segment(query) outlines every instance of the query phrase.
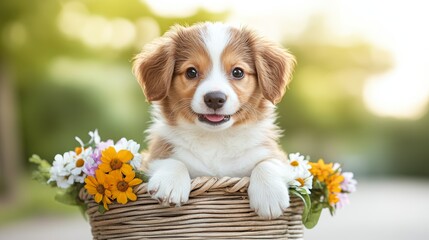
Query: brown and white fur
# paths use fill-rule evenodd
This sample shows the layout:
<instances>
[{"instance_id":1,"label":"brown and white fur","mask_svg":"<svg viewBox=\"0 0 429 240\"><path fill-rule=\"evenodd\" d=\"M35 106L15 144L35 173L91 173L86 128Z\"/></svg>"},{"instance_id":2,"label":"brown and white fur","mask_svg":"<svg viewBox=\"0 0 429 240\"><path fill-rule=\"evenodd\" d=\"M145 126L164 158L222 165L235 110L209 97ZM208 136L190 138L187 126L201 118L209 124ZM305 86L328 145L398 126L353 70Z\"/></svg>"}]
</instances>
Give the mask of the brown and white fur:
<instances>
[{"instance_id":1,"label":"brown and white fur","mask_svg":"<svg viewBox=\"0 0 429 240\"><path fill-rule=\"evenodd\" d=\"M152 196L164 203L177 206L186 202L189 196L191 179L200 176L224 176L237 177L250 176L250 185L248 191L251 208L264 218L275 218L280 216L289 205L289 197L287 184L292 178L286 156L278 146L279 130L275 123L275 104L280 101L290 80L295 61L293 55L245 28L237 28L220 23L203 23L189 27L175 26L162 37L146 47L135 59L133 69L144 91L146 97L153 107L153 122L148 131L149 147L145 164L150 177L148 189ZM207 95L215 91L222 98L213 97L216 106L211 105L211 98L207 101ZM240 71L245 75L241 77Z\"/></svg>"}]
</instances>

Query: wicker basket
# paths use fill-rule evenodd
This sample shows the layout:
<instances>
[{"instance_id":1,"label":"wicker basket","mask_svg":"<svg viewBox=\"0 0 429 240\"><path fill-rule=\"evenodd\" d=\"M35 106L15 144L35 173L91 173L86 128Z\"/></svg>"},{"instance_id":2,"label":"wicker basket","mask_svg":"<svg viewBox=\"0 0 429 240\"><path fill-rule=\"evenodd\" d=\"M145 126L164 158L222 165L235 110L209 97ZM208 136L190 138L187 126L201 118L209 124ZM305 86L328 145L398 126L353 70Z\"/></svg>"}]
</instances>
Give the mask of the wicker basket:
<instances>
[{"instance_id":1,"label":"wicker basket","mask_svg":"<svg viewBox=\"0 0 429 240\"><path fill-rule=\"evenodd\" d=\"M103 214L98 213L98 206L84 190L80 191L80 196L88 205L88 213L94 239L151 239L155 238L162 239L295 239L303 239L304 230L301 220L301 216L303 209L303 204L301 200L295 197L291 197L291 204L282 217L274 220L262 220L250 209L247 194L247 189L249 182L249 178L225 178L201 177L192 180L191 193L189 201L181 207L164 207L150 197L147 193L147 184L142 184L134 188L138 198L136 202L130 202L125 205L115 204L110 205L110 210Z\"/></svg>"}]
</instances>

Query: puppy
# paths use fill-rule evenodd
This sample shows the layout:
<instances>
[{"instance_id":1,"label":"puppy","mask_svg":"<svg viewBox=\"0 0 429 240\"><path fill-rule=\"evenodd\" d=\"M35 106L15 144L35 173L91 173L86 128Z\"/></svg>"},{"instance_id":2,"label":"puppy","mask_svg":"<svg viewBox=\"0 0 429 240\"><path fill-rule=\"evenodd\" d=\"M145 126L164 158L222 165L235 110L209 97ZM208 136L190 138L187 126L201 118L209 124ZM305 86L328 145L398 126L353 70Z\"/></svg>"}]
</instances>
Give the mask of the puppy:
<instances>
[{"instance_id":1,"label":"puppy","mask_svg":"<svg viewBox=\"0 0 429 240\"><path fill-rule=\"evenodd\" d=\"M221 176L239 177L250 176L250 185L248 189L250 205L260 217L272 219L279 217L289 205L289 199L287 182L294 178L287 163L287 158L277 143L280 133L275 123L275 104L280 101L290 80L295 61L293 55L245 28L236 28L220 23L203 23L189 27L175 26L162 37L146 47L135 59L133 69L148 101L152 103L153 122L148 131L149 148L145 162L150 178L147 189L152 196L166 204L179 206L187 201L189 196L191 178L202 176Z\"/></svg>"}]
</instances>

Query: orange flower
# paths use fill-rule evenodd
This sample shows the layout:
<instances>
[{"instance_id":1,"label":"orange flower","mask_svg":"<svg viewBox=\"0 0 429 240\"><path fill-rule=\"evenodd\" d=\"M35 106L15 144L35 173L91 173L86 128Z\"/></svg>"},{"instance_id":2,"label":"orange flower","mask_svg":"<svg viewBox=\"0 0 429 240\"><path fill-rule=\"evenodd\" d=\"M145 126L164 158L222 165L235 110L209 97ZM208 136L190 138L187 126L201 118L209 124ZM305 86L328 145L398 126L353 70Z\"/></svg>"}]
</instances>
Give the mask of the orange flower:
<instances>
[{"instance_id":1,"label":"orange flower","mask_svg":"<svg viewBox=\"0 0 429 240\"><path fill-rule=\"evenodd\" d=\"M310 162L309 163L311 166L310 170L311 174L315 176L321 182L326 180L330 175L334 173L333 167L333 163L327 164L326 165L323 159L318 159L320 160L316 163Z\"/></svg>"},{"instance_id":2,"label":"orange flower","mask_svg":"<svg viewBox=\"0 0 429 240\"><path fill-rule=\"evenodd\" d=\"M138 198L137 197L133 191L132 187L142 183L142 180L138 178L135 178L135 173L136 172L132 171L124 177L124 175L119 171L114 171L109 174L112 175L114 180L112 185L111 186L113 199L116 199L118 203L125 204L129 201L128 200L134 201Z\"/></svg>"},{"instance_id":3,"label":"orange flower","mask_svg":"<svg viewBox=\"0 0 429 240\"><path fill-rule=\"evenodd\" d=\"M112 194L110 190L110 183L112 180L111 176L107 175L100 170L96 170L95 173L95 177L91 176L87 176L85 179L85 188L88 192L89 194L94 195L94 200L99 204L102 200L105 209L108 210L108 204L112 204L110 198Z\"/></svg>"},{"instance_id":4,"label":"orange flower","mask_svg":"<svg viewBox=\"0 0 429 240\"><path fill-rule=\"evenodd\" d=\"M333 193L329 193L329 196L328 201L330 205L335 205L338 201L339 203L339 199L337 195L338 194Z\"/></svg>"},{"instance_id":5,"label":"orange flower","mask_svg":"<svg viewBox=\"0 0 429 240\"><path fill-rule=\"evenodd\" d=\"M328 197L329 204L333 205L337 203L339 201L338 194L339 193L341 193L341 183L343 182L344 178L340 173L336 173L336 174L329 176L329 177L326 181L327 186L329 193L329 199Z\"/></svg>"},{"instance_id":6,"label":"orange flower","mask_svg":"<svg viewBox=\"0 0 429 240\"><path fill-rule=\"evenodd\" d=\"M133 154L130 151L126 150L121 150L117 153L114 147L109 147L102 152L101 160L102 162L99 166L99 167L103 172L108 173L112 171L117 170L127 175L133 172L132 168L128 163L130 160L134 158Z\"/></svg>"},{"instance_id":7,"label":"orange flower","mask_svg":"<svg viewBox=\"0 0 429 240\"><path fill-rule=\"evenodd\" d=\"M329 204L334 205L339 201L338 193L341 193L341 184L344 180L344 178L340 172L336 172L333 168L333 163L326 164L323 159L319 159L317 163L310 162L311 167L310 171L312 175L317 178L318 181L325 183L328 191L328 200Z\"/></svg>"},{"instance_id":8,"label":"orange flower","mask_svg":"<svg viewBox=\"0 0 429 240\"><path fill-rule=\"evenodd\" d=\"M340 173L336 173L338 174L331 175L326 181L329 192L340 193L341 191L341 183L343 182L344 178Z\"/></svg>"}]
</instances>

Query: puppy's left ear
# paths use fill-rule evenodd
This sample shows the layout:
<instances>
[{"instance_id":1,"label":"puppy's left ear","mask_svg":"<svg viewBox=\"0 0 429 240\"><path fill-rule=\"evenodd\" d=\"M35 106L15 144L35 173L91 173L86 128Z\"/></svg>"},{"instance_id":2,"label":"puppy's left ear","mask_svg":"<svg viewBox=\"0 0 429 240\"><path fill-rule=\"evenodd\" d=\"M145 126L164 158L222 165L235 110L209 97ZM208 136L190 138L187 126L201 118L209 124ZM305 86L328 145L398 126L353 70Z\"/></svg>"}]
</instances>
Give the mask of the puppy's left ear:
<instances>
[{"instance_id":1,"label":"puppy's left ear","mask_svg":"<svg viewBox=\"0 0 429 240\"><path fill-rule=\"evenodd\" d=\"M149 102L163 100L167 95L170 87L174 72L175 61L174 58L174 50L175 52L173 41L170 37L166 36L146 46L144 50L134 58L133 69L134 74L137 78L143 90L146 97Z\"/></svg>"},{"instance_id":2,"label":"puppy's left ear","mask_svg":"<svg viewBox=\"0 0 429 240\"><path fill-rule=\"evenodd\" d=\"M261 88L264 97L275 105L281 100L292 77L292 73L295 65L296 64L295 57L287 51L272 43L262 39L259 39L255 45L255 64L257 72L258 82Z\"/></svg>"}]
</instances>

